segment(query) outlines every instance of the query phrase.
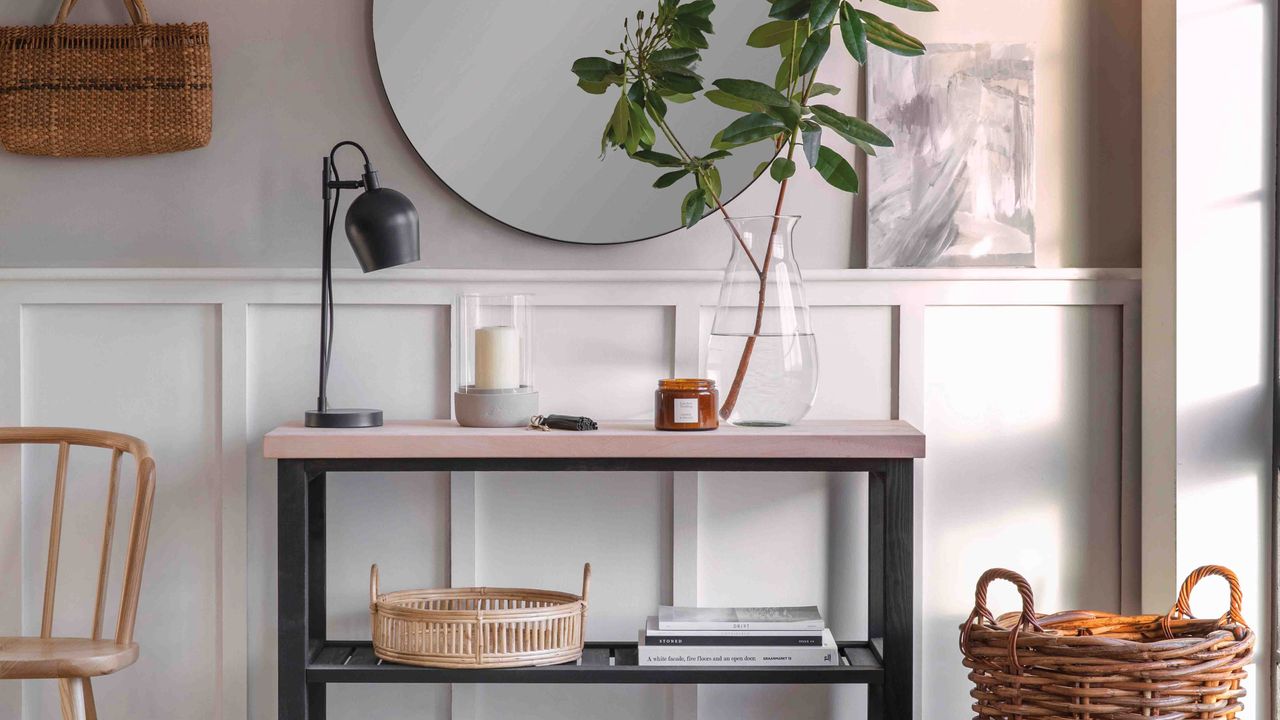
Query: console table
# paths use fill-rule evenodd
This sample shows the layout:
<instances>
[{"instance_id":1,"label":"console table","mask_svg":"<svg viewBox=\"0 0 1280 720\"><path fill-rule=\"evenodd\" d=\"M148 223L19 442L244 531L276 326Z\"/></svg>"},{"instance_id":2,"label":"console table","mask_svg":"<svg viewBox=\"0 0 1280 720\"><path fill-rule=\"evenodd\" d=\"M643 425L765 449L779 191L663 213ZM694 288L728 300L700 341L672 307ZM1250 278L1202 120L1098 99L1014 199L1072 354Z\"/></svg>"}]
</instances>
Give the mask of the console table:
<instances>
[{"instance_id":1,"label":"console table","mask_svg":"<svg viewBox=\"0 0 1280 720\"><path fill-rule=\"evenodd\" d=\"M263 453L278 462L278 603L279 717L283 720L324 720L326 683L753 683L758 684L867 683L871 720L908 720L913 714L913 459L924 457L925 437L902 421L815 421L784 428L756 429L725 427L713 432L658 432L646 423L603 423L597 432L467 429L448 421L395 422L373 429L310 429L291 423L267 434ZM530 668L451 670L412 667L379 661L368 642L329 639L325 635L325 480L327 472L443 471L771 471L870 472L868 641L841 641L838 667L639 667L635 642L588 642L579 663Z\"/></svg>"}]
</instances>

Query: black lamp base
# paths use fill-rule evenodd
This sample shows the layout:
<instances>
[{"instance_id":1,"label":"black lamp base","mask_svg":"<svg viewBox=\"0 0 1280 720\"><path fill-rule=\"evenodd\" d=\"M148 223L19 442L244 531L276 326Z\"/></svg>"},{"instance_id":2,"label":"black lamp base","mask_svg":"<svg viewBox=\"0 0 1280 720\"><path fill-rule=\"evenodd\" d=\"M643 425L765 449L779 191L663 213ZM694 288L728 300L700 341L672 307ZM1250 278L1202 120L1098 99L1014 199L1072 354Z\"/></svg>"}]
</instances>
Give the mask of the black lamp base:
<instances>
[{"instance_id":1,"label":"black lamp base","mask_svg":"<svg viewBox=\"0 0 1280 720\"><path fill-rule=\"evenodd\" d=\"M383 425L383 414L381 410L373 409L330 409L324 412L312 411L306 412L305 422L306 427L319 428L354 428L379 427Z\"/></svg>"}]
</instances>

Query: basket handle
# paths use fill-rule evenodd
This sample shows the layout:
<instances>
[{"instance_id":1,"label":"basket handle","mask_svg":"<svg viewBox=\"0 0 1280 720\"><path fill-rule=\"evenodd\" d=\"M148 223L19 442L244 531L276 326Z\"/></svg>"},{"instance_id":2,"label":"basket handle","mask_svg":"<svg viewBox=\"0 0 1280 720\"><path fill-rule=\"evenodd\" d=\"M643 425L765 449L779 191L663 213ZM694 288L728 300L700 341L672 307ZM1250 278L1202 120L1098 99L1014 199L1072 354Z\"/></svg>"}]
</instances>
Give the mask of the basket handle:
<instances>
[{"instance_id":1,"label":"basket handle","mask_svg":"<svg viewBox=\"0 0 1280 720\"><path fill-rule=\"evenodd\" d=\"M133 24L153 24L144 0L123 0L125 8L129 14ZM76 4L78 0L62 0L53 24L64 24L69 14Z\"/></svg>"},{"instance_id":2,"label":"basket handle","mask_svg":"<svg viewBox=\"0 0 1280 720\"><path fill-rule=\"evenodd\" d=\"M373 605L377 604L379 585L379 571L377 563L371 565L369 588L370 592L370 604Z\"/></svg>"},{"instance_id":3,"label":"basket handle","mask_svg":"<svg viewBox=\"0 0 1280 720\"><path fill-rule=\"evenodd\" d=\"M1248 628L1242 613L1243 596L1238 579L1234 572L1225 567L1216 565L1206 565L1193 570L1182 583L1175 604L1162 620L1162 627L1167 638L1173 639L1171 620L1178 618L1194 618L1190 605L1190 597L1193 590L1200 581L1207 577L1216 576L1224 578L1228 582L1230 595L1229 608L1223 619Z\"/></svg>"},{"instance_id":4,"label":"basket handle","mask_svg":"<svg viewBox=\"0 0 1280 720\"><path fill-rule=\"evenodd\" d=\"M588 604L588 598L591 575L591 567L590 563L584 563L583 580L581 598L584 605Z\"/></svg>"},{"instance_id":5,"label":"basket handle","mask_svg":"<svg viewBox=\"0 0 1280 720\"><path fill-rule=\"evenodd\" d=\"M1021 673L1022 667L1017 656L1017 640L1022 629L1026 628L1044 632L1034 612L1034 597L1032 589L1024 577L1013 571L1001 568L995 568L985 572L978 581L975 592L975 605L963 627L960 640L960 648L966 659L975 660L970 648L970 632L973 627L981 625L984 621L989 627L998 628L994 617L987 606L987 590L990 583L996 580L1004 580L1015 585L1021 598L1022 608L1018 621L1009 635L1009 657L1014 673Z\"/></svg>"}]
</instances>

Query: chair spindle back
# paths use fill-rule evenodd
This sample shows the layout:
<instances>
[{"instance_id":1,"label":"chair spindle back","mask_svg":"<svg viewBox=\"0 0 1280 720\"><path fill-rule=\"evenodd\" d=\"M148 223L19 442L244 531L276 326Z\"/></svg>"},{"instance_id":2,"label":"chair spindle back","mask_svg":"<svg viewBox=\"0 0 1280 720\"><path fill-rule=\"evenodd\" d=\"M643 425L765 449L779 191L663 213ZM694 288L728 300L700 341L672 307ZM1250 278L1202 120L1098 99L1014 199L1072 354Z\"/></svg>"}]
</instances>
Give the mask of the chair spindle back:
<instances>
[{"instance_id":1,"label":"chair spindle back","mask_svg":"<svg viewBox=\"0 0 1280 720\"><path fill-rule=\"evenodd\" d=\"M137 465L136 488L125 557L119 614L115 632L115 641L124 645L132 642L153 503L156 471L155 463L145 442L127 435L103 431L68 428L0 428L0 445L57 444L59 448L51 518L40 637L52 637L57 580L70 453L73 446L105 448L112 450L108 481L108 494L94 605L92 640L102 639L120 487L120 460L125 453L133 456Z\"/></svg>"}]
</instances>

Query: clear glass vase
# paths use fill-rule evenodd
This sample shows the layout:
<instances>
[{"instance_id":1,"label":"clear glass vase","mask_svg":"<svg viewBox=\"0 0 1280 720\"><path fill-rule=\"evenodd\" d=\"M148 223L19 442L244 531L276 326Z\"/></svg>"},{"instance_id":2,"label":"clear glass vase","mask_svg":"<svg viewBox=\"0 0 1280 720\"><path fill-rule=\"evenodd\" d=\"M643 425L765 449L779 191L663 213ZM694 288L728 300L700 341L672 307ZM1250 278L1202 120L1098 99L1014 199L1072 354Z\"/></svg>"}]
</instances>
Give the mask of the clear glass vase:
<instances>
[{"instance_id":1,"label":"clear glass vase","mask_svg":"<svg viewBox=\"0 0 1280 720\"><path fill-rule=\"evenodd\" d=\"M818 378L817 350L800 270L793 253L793 231L799 219L795 216L760 216L728 219L733 251L724 275L706 355L706 376L715 381L720 393L720 419L738 426L786 426L805 417L815 400Z\"/></svg>"}]
</instances>

